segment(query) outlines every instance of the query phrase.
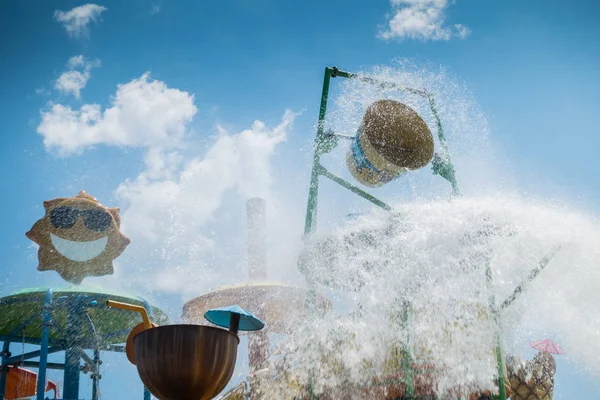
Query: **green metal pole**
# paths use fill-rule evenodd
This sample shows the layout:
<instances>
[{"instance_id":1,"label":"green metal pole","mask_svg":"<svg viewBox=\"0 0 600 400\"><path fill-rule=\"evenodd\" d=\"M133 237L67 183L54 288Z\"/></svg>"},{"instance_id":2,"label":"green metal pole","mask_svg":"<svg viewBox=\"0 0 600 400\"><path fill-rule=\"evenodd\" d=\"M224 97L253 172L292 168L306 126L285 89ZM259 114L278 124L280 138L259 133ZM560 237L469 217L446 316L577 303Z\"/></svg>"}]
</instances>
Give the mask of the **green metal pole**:
<instances>
[{"instance_id":1,"label":"green metal pole","mask_svg":"<svg viewBox=\"0 0 600 400\"><path fill-rule=\"evenodd\" d=\"M548 264L554 257L563 246L556 246L539 262L537 267L532 270L526 279L521 282L515 289L511 295L501 304L499 312L502 313L512 304L523 291L526 286L535 279L538 275Z\"/></svg>"},{"instance_id":2,"label":"green metal pole","mask_svg":"<svg viewBox=\"0 0 600 400\"><path fill-rule=\"evenodd\" d=\"M317 129L317 134L315 139L315 143L311 176L304 233L308 235L314 230L316 225L317 205L319 177L320 157L319 145L324 135L324 127L330 81L332 70L330 67L326 67L325 70L324 77Z\"/></svg>"},{"instance_id":3,"label":"green metal pole","mask_svg":"<svg viewBox=\"0 0 600 400\"><path fill-rule=\"evenodd\" d=\"M412 364L412 358L408 346L404 343L402 351L402 365L403 377L405 385L405 398L408 400L413 400L415 395L414 378L414 372ZM405 332L408 332L409 316L409 304L406 302L404 302L403 307L403 328Z\"/></svg>"},{"instance_id":4,"label":"green metal pole","mask_svg":"<svg viewBox=\"0 0 600 400\"><path fill-rule=\"evenodd\" d=\"M496 344L496 352L498 371L498 383L499 395L498 400L507 400L505 384L506 378L504 374L504 359L502 352L501 340L500 336L497 332L495 336ZM494 319L494 323L499 327L499 315L495 301L495 296L491 293L489 299L490 309ZM492 289L492 271L489 259L486 266L486 285L490 293Z\"/></svg>"},{"instance_id":5,"label":"green metal pole","mask_svg":"<svg viewBox=\"0 0 600 400\"><path fill-rule=\"evenodd\" d=\"M449 157L449 152L448 148L443 131L441 121L433 95L429 94L428 93L427 98L433 115L436 121L436 126L438 133L438 139L443 150Z\"/></svg>"},{"instance_id":6,"label":"green metal pole","mask_svg":"<svg viewBox=\"0 0 600 400\"><path fill-rule=\"evenodd\" d=\"M426 97L429 95L426 91L412 88L397 84L393 82L385 81L376 79L371 77L353 73L339 70L335 66L332 70L335 74L335 76L351 79L356 79L363 82L386 89L395 89Z\"/></svg>"},{"instance_id":7,"label":"green metal pole","mask_svg":"<svg viewBox=\"0 0 600 400\"><path fill-rule=\"evenodd\" d=\"M421 96L427 99L435 120L439 141L442 148L443 155L440 163L434 159L434 173L439 175L447 180L452 184L452 195L459 195L459 190L455 175L454 167L451 162L448 147L444 135L441 121L433 95L425 90L421 90L403 86L395 83L378 80L370 77L338 70L335 66L332 70L333 76L337 76L350 79L357 79L360 81L385 88L395 89Z\"/></svg>"},{"instance_id":8,"label":"green metal pole","mask_svg":"<svg viewBox=\"0 0 600 400\"><path fill-rule=\"evenodd\" d=\"M328 178L333 181L337 183L341 186L347 189L369 201L379 207L389 211L392 208L387 204L352 184L337 176L327 170L327 169L320 165L318 165L317 168L318 174Z\"/></svg>"},{"instance_id":9,"label":"green metal pole","mask_svg":"<svg viewBox=\"0 0 600 400\"><path fill-rule=\"evenodd\" d=\"M365 82L387 88L394 88L422 96L427 98L436 122L439 140L444 154L437 164L434 159L434 172L449 181L452 185L453 195L459 195L458 186L455 177L454 168L450 160L450 156L443 132L441 121L432 95L426 91L409 88L389 82L381 81L371 78L339 70L335 67L326 67L324 77L316 136L314 146L313 160L306 215L304 233L306 237L316 229L317 221L317 211L319 176L323 175L376 205L387 210L391 209L388 205L354 185L331 173L319 163L321 155L331 151L331 139L325 134L324 129L330 82L331 77L340 77L352 79L358 79ZM413 373L410 352L405 349L403 356L403 369L405 373L405 377L410 378L410 382L405 379L407 396L411 399L414 395L414 384L412 380ZM307 300L307 305L312 311L316 304L316 293L314 282L308 278L310 290ZM309 383L310 399L316 399L313 389L313 373L309 372L310 376ZM503 394L504 388L502 383L500 390ZM504 393L502 400L506 400L506 394ZM500 379L504 379L502 370Z\"/></svg>"},{"instance_id":10,"label":"green metal pole","mask_svg":"<svg viewBox=\"0 0 600 400\"><path fill-rule=\"evenodd\" d=\"M457 182L455 177L454 168L453 164L451 163L449 150L445 138L441 121L433 95L428 93L427 96L432 113L436 122L436 126L438 133L438 139L442 148L443 152L444 172L439 174L446 179L451 183L452 187L452 195L459 195L459 190Z\"/></svg>"},{"instance_id":11,"label":"green metal pole","mask_svg":"<svg viewBox=\"0 0 600 400\"><path fill-rule=\"evenodd\" d=\"M308 199L304 233L306 237L315 230L316 226L318 191L320 168L320 159L322 147L322 141L324 137L324 128L328 97L330 81L333 69L326 66L325 69L317 129L314 145L313 162ZM309 310L315 310L317 296L315 286L311 279L308 279L308 285L310 289L306 301ZM311 400L316 400L317 398L314 392L314 374L311 368L309 372L309 396ZM314 313L310 312L310 316L314 318Z\"/></svg>"}]
</instances>

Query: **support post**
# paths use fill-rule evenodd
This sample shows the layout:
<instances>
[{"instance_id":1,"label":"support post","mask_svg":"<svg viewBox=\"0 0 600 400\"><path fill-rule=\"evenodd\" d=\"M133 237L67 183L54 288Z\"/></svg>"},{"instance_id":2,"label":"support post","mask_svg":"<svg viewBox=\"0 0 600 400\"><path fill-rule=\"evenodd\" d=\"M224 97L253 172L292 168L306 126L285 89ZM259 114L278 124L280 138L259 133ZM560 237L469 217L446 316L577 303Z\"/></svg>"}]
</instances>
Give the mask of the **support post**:
<instances>
[{"instance_id":1,"label":"support post","mask_svg":"<svg viewBox=\"0 0 600 400\"><path fill-rule=\"evenodd\" d=\"M10 341L4 341L2 353L2 363L0 371L0 400L4 400L5 398L6 385L7 381L8 367L8 360L10 356Z\"/></svg>"},{"instance_id":2,"label":"support post","mask_svg":"<svg viewBox=\"0 0 600 400\"><path fill-rule=\"evenodd\" d=\"M498 400L507 400L505 384L506 378L505 373L503 351L501 342L501 338L498 332L495 335L495 342L496 340L495 348L496 358L498 369L498 387L499 393ZM494 295L490 293L489 300L489 306L493 318L494 323L498 329L500 323L499 318L499 313L496 304ZM490 260L488 258L486 265L486 285L489 291L492 292L492 272Z\"/></svg>"},{"instance_id":3,"label":"support post","mask_svg":"<svg viewBox=\"0 0 600 400\"><path fill-rule=\"evenodd\" d=\"M450 154L443 132L443 128L437 109L433 95L428 93L426 96L428 100L432 113L436 122L436 126L438 133L438 138L442 151L442 157L435 157L432 164L434 174L438 174L449 182L452 187L452 195L457 196L460 194L457 181L456 180L454 167L450 159Z\"/></svg>"},{"instance_id":4,"label":"support post","mask_svg":"<svg viewBox=\"0 0 600 400\"><path fill-rule=\"evenodd\" d=\"M249 275L251 280L267 278L266 259L266 201L261 198L252 198L247 201L246 206L248 238L247 243Z\"/></svg>"},{"instance_id":5,"label":"support post","mask_svg":"<svg viewBox=\"0 0 600 400\"><path fill-rule=\"evenodd\" d=\"M20 367L29 368L34 368L39 369L40 364L39 362L31 361L25 361L20 364ZM60 363L56 363L48 362L46 364L46 370L50 369L57 370L64 370L64 364Z\"/></svg>"},{"instance_id":6,"label":"support post","mask_svg":"<svg viewBox=\"0 0 600 400\"><path fill-rule=\"evenodd\" d=\"M9 365L20 363L21 361L28 360L41 356L42 350L39 350L15 356L13 356L6 360L6 364ZM55 346L47 348L47 354L51 354L63 351L63 348L59 346Z\"/></svg>"},{"instance_id":7,"label":"support post","mask_svg":"<svg viewBox=\"0 0 600 400\"><path fill-rule=\"evenodd\" d=\"M247 244L249 275L250 280L263 280L267 278L266 226L266 201L261 198L250 198L246 204L247 220L248 240ZM248 349L250 373L251 375L258 371L269 367L269 338L267 329L263 329L248 335ZM261 310L256 310L260 316Z\"/></svg>"},{"instance_id":8,"label":"support post","mask_svg":"<svg viewBox=\"0 0 600 400\"><path fill-rule=\"evenodd\" d=\"M392 208L387 204L354 185L337 176L329 171L323 166L319 165L318 170L319 174L333 181L341 186L362 197L368 201L381 208L388 211Z\"/></svg>"},{"instance_id":9,"label":"support post","mask_svg":"<svg viewBox=\"0 0 600 400\"><path fill-rule=\"evenodd\" d=\"M560 250L563 246L556 246L539 262L537 267L532 270L526 279L521 282L515 289L511 295L501 304L499 312L502 313L514 302L523 291L525 287L535 279L538 275L548 264Z\"/></svg>"},{"instance_id":10,"label":"support post","mask_svg":"<svg viewBox=\"0 0 600 400\"><path fill-rule=\"evenodd\" d=\"M92 400L98 400L98 392L99 380L101 379L100 370L100 352L98 349L94 349L94 355L93 362L95 366L95 371L92 372Z\"/></svg>"},{"instance_id":11,"label":"support post","mask_svg":"<svg viewBox=\"0 0 600 400\"><path fill-rule=\"evenodd\" d=\"M327 66L325 69L318 122L317 133L315 140L313 162L309 192L304 234L307 235L311 233L314 229L316 224L317 206L320 162L320 148L324 135L324 128L328 97L331 74L333 70Z\"/></svg>"},{"instance_id":12,"label":"support post","mask_svg":"<svg viewBox=\"0 0 600 400\"><path fill-rule=\"evenodd\" d=\"M339 70L335 67L326 67L325 69L317 129L314 145L313 161L308 198L304 234L305 238L316 230L319 179L321 175L327 178L376 205L386 210L391 210L388 205L354 185L335 175L330 172L320 164L321 155L329 152L336 147L338 135L324 131L330 81L332 77L355 79L385 88L392 88L422 96L428 100L436 125L439 140L443 154L432 161L434 174L439 175L451 183L453 195L459 195L459 190L450 156L443 132L442 126L433 95L423 90L414 89L395 84L391 82L380 81L367 76L363 76ZM314 281L310 276L306 275L309 291L306 301L306 305L309 310L314 310L316 303L316 289ZM403 355L403 369L408 375L413 375L410 352L406 351ZM316 400L316 396L313 389L313 373L312 368L309 372L309 394L311 400ZM412 398L414 391L414 383L411 378L410 384L407 383L407 390L408 398ZM309 313L309 318L314 316ZM506 400L505 395L501 400Z\"/></svg>"},{"instance_id":13,"label":"support post","mask_svg":"<svg viewBox=\"0 0 600 400\"><path fill-rule=\"evenodd\" d=\"M64 400L78 400L79 395L80 367L80 356L79 351L73 348L70 348L65 351L64 386L63 393Z\"/></svg>"},{"instance_id":14,"label":"support post","mask_svg":"<svg viewBox=\"0 0 600 400\"><path fill-rule=\"evenodd\" d=\"M52 305L52 290L48 288L45 294L43 308L42 331L42 335L40 347L40 352L39 367L37 381L37 400L44 400L45 395L46 381L47 364L49 341Z\"/></svg>"},{"instance_id":15,"label":"support post","mask_svg":"<svg viewBox=\"0 0 600 400\"><path fill-rule=\"evenodd\" d=\"M405 385L405 395L406 399L413 399L415 395L414 376L414 372L412 362L413 361L411 356L409 347L405 344L402 347L402 369L403 377ZM405 332L408 332L409 316L410 308L408 302L403 302L402 309L402 325ZM408 343L408 340L405 341Z\"/></svg>"},{"instance_id":16,"label":"support post","mask_svg":"<svg viewBox=\"0 0 600 400\"><path fill-rule=\"evenodd\" d=\"M329 67L325 68L317 129L314 145L313 165L312 168L308 199L304 233L305 237L311 234L316 228L319 176L321 171L320 158L325 135L324 132L325 119L327 107L330 79L334 70ZM308 310L315 310L317 294L312 279L307 278L307 282L310 289L306 301ZM316 396L314 392L314 374L311 368L309 372L309 395L311 400L316 400ZM310 312L308 318L315 317Z\"/></svg>"},{"instance_id":17,"label":"support post","mask_svg":"<svg viewBox=\"0 0 600 400\"><path fill-rule=\"evenodd\" d=\"M65 352L64 386L63 395L64 400L78 400L79 396L80 372L80 361L81 357L78 345L79 339L79 332L82 326L82 313L84 310L80 301L74 299L73 304L69 305L66 330L66 334L67 348Z\"/></svg>"}]
</instances>

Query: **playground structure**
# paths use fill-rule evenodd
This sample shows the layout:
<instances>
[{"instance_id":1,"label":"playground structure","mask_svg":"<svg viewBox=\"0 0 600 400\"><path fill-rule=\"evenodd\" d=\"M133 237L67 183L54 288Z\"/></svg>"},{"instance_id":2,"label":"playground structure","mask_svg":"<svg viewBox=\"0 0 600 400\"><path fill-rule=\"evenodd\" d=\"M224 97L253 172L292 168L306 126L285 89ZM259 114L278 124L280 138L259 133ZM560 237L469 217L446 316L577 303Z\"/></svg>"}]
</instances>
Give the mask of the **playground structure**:
<instances>
[{"instance_id":1,"label":"playground structure","mask_svg":"<svg viewBox=\"0 0 600 400\"><path fill-rule=\"evenodd\" d=\"M19 292L0 299L0 337L4 343L0 379L0 399L14 399L6 389L15 367L38 368L36 388L50 388L46 381L47 369L64 369L63 400L78 400L81 372L90 372L93 383L91 400L99 399L101 351L122 352L135 365L145 388L144 399L149 400L151 393L161 400L212 399L219 395L230 381L237 356L238 331L256 331L248 335L249 378L218 398L233 400L269 398L262 395L263 389L270 385L292 385L291 381L276 381L271 364L270 344L272 335L284 338L298 326L297 322L321 318L333 309L331 301L320 292L323 287L344 288L344 283L333 280L321 281L300 257L298 267L307 279L308 287L298 287L268 280L266 270L265 219L266 207L263 199L251 199L247 205L248 229L249 281L221 288L188 301L183 308L182 318L185 324L169 325L165 313L141 298L72 289L41 289ZM308 198L304 233L307 240L316 232L320 177L324 177L385 210L392 210L389 205L359 187L332 173L322 165L321 159L336 148L341 140L351 141L346 161L352 176L364 186L376 187L388 184L401 175L431 164L433 173L449 183L451 197L460 195L459 187L433 93L327 67L324 76ZM389 370L379 372L367 385L328 387L318 394L311 383L298 385L294 399L310 400L345 399L357 394L363 399L435 399L436 374L441 366L414 358L414 349L404 346L390 350ZM383 99L370 106L355 136L342 135L326 129L326 115L331 78L358 79L368 84L421 96L428 103L435 125L438 151L434 151L434 136L418 114L402 103ZM488 346L495 356L497 365L496 385L481 393L453 393L456 399L484 399L507 400L513 383L520 378L507 369L500 335L496 335L495 341ZM491 295L487 306L490 323L498 323L500 316L551 260L560 248L554 248L532 271L528 278L515 288L514 293L500 304ZM99 227L86 224L98 215L85 212L97 206L75 213L58 202L46 207L49 219L54 208L60 208L60 222L63 228L83 229L84 220L88 229L98 231ZM68 280L78 284L86 276L68 269L53 268ZM39 350L12 356L11 344L27 344L39 346ZM119 255L128 243L125 239L116 240L108 261ZM48 354L65 351L65 363L48 363ZM398 314L401 324L407 324L410 305L402 304ZM112 273L105 259L101 269L90 269L87 275ZM46 398L44 391L32 387L26 394L40 400ZM490 262L484 268L488 288L493 282ZM96 241L101 235L92 234L87 240ZM522 389L523 399L534 391ZM118 218L112 213L118 229Z\"/></svg>"},{"instance_id":2,"label":"playground structure","mask_svg":"<svg viewBox=\"0 0 600 400\"><path fill-rule=\"evenodd\" d=\"M79 399L81 372L90 373L92 384L91 400L99 399L98 387L101 376L101 352L125 352L125 348L122 344L136 324L130 312L112 309L106 306L106 300L114 300L135 304L146 308L156 323L165 324L168 318L162 311L139 298L108 293L83 291L76 288L64 289L46 288L22 291L0 299L0 337L4 343L2 355L2 373L0 377L0 399L16 399L6 389L9 368L16 366L30 368L38 368L37 385L33 385L26 393L19 393L19 397L32 396L36 394L36 387L46 387L47 369L64 370L64 386L61 394L63 399ZM65 352L65 363L48 363L48 354ZM39 346L39 350L24 352L25 344ZM11 351L11 345L21 347L22 353L13 355ZM36 399L41 400L45 398L45 391L37 391ZM149 400L150 396L147 392L143 397Z\"/></svg>"}]
</instances>

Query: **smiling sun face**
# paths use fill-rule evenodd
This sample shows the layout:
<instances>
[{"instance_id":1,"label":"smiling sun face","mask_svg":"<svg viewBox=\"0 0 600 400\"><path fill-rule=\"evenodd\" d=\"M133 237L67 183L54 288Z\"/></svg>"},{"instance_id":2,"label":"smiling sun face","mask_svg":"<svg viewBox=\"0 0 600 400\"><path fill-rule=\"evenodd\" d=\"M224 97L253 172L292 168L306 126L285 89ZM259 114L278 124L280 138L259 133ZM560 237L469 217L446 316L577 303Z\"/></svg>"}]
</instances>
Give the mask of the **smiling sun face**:
<instances>
[{"instance_id":1,"label":"smiling sun face","mask_svg":"<svg viewBox=\"0 0 600 400\"><path fill-rule=\"evenodd\" d=\"M44 217L37 221L26 236L39 245L38 256L39 264L38 271L55 270L65 280L79 285L85 277L113 274L113 260L121 254L131 241L119 231L120 223L119 208L105 208L95 198L82 191L76 197L55 199L44 202L45 213Z\"/></svg>"}]
</instances>

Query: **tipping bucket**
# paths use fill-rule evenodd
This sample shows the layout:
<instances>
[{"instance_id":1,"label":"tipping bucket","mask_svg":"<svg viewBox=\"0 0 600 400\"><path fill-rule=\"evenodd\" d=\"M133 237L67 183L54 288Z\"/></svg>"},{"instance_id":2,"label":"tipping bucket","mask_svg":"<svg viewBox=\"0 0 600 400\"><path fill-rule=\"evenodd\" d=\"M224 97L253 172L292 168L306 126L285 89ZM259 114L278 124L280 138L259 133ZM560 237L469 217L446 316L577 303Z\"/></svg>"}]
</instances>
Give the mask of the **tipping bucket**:
<instances>
[{"instance_id":1,"label":"tipping bucket","mask_svg":"<svg viewBox=\"0 0 600 400\"><path fill-rule=\"evenodd\" d=\"M356 180L366 186L375 187L381 186L391 181L405 171L417 169L427 165L433 158L434 146L433 137L425 121L412 109L403 103L393 100L379 100L369 106L346 158L348 168Z\"/></svg>"}]
</instances>

